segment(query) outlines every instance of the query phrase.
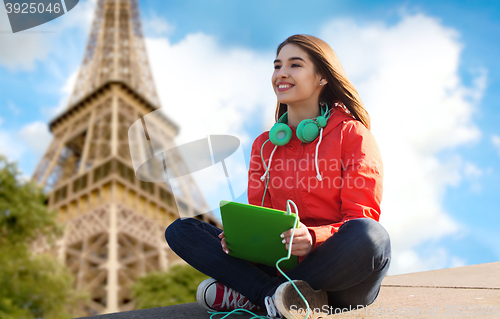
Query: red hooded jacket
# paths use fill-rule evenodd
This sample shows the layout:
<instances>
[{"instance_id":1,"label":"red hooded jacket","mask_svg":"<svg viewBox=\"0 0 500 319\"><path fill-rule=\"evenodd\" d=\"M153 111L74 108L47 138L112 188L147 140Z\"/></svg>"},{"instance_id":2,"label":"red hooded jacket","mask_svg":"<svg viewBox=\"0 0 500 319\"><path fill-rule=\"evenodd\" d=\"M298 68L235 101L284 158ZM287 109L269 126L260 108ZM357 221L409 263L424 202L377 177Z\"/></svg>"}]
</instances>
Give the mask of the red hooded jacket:
<instances>
[{"instance_id":1,"label":"red hooded jacket","mask_svg":"<svg viewBox=\"0 0 500 319\"><path fill-rule=\"evenodd\" d=\"M264 200L264 206L280 210L286 211L286 203L289 198L297 205L300 221L307 226L313 239L313 250L337 232L340 226L346 221L359 218L371 218L378 221L380 214L380 205L382 197L383 166L379 148L371 132L361 123L348 114L337 109L330 117L322 134L322 139L317 154L317 167L322 177L322 181L318 181L315 161L316 147L320 137L309 143L302 143L296 136L294 128L290 126L293 134L290 142L283 146L278 146L272 158L268 186ZM261 206L266 180L261 181L261 176L266 172L261 157L261 147L269 137L268 131L261 134L253 143L249 170L248 203ZM262 152L265 163L269 166L269 158L275 146L270 141L265 144Z\"/></svg>"}]
</instances>

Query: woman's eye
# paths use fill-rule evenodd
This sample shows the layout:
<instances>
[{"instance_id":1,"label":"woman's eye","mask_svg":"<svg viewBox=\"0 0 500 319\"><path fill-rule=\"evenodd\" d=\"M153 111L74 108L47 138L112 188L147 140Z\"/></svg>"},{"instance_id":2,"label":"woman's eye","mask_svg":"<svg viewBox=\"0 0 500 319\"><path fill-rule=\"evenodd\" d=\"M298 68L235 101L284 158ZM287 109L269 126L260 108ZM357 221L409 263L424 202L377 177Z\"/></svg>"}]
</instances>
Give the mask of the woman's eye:
<instances>
[{"instance_id":1,"label":"woman's eye","mask_svg":"<svg viewBox=\"0 0 500 319\"><path fill-rule=\"evenodd\" d=\"M280 65L276 65L275 64L274 69L279 69L282 67Z\"/></svg>"},{"instance_id":2,"label":"woman's eye","mask_svg":"<svg viewBox=\"0 0 500 319\"><path fill-rule=\"evenodd\" d=\"M291 67L300 67L300 65L296 64L292 64Z\"/></svg>"}]
</instances>

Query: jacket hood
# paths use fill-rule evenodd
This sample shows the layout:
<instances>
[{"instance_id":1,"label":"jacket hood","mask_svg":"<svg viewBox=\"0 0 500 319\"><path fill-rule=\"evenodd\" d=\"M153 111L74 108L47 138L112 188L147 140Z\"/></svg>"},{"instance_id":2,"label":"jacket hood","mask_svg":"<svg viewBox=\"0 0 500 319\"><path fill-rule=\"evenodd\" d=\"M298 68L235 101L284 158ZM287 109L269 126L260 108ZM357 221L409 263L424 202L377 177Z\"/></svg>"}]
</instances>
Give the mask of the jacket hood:
<instances>
[{"instance_id":1,"label":"jacket hood","mask_svg":"<svg viewBox=\"0 0 500 319\"><path fill-rule=\"evenodd\" d=\"M349 120L355 120L355 118L349 114L338 108L333 108L334 112L327 121L327 125L323 129L323 136L327 135L330 132L337 126L343 122ZM296 135L296 128L293 127L287 124L291 129L293 134L291 139L289 142L290 145L297 144L301 144L301 142ZM319 139L319 135L316 139L310 143L317 143Z\"/></svg>"},{"instance_id":2,"label":"jacket hood","mask_svg":"<svg viewBox=\"0 0 500 319\"><path fill-rule=\"evenodd\" d=\"M328 120L327 124L324 128L323 131L323 135L327 134L331 131L337 126L341 123L347 120L351 120L355 119L353 116L338 108L333 108L334 112L333 113Z\"/></svg>"},{"instance_id":3,"label":"jacket hood","mask_svg":"<svg viewBox=\"0 0 500 319\"><path fill-rule=\"evenodd\" d=\"M324 128L320 128L318 137L310 143L316 143L316 149L314 155L315 168L317 173L316 177L320 182L322 180L322 176L318 166L318 150L320 146L322 141L322 137L325 136L333 130L337 126L341 123L347 120L351 120L355 119L352 116L337 108L338 109L334 109L334 113L328 118L327 124ZM287 124L291 128L292 132L292 136L289 142L287 143L288 147L294 145L298 145L302 143L297 137L295 128ZM260 178L263 182L272 166L272 158L278 146L275 145L270 155L267 169Z\"/></svg>"}]
</instances>

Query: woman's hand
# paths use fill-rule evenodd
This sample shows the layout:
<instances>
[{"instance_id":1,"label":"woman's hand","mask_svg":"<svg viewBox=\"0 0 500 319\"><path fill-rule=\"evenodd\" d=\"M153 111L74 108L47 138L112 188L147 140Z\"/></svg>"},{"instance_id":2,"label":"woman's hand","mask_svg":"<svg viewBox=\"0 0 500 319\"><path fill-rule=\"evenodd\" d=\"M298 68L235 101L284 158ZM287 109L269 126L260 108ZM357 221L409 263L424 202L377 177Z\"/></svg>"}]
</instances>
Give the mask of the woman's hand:
<instances>
[{"instance_id":1,"label":"woman's hand","mask_svg":"<svg viewBox=\"0 0 500 319\"><path fill-rule=\"evenodd\" d=\"M229 250L227 249L227 245L225 239L224 232L221 232L218 236L221 240L221 244L223 251L227 254L229 254Z\"/></svg>"},{"instance_id":2,"label":"woman's hand","mask_svg":"<svg viewBox=\"0 0 500 319\"><path fill-rule=\"evenodd\" d=\"M303 223L299 222L299 228L295 228L294 238L293 238L291 254L298 256L305 256L309 254L312 250L313 246L313 241L308 229ZM292 233L292 229L289 229L281 234L283 241L286 245L286 249L289 249L290 238Z\"/></svg>"}]
</instances>

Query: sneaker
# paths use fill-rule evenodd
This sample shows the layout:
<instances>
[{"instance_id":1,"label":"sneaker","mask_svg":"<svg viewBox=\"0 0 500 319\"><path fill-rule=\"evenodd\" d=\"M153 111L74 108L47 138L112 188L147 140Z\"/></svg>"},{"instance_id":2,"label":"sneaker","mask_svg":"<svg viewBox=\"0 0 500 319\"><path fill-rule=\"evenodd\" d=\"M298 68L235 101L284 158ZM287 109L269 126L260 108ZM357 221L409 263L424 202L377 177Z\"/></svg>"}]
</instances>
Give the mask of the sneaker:
<instances>
[{"instance_id":1,"label":"sneaker","mask_svg":"<svg viewBox=\"0 0 500 319\"><path fill-rule=\"evenodd\" d=\"M261 308L253 304L245 297L238 292L224 285L212 278L209 278L200 283L197 290L197 302L209 311L223 311L225 312L237 309L244 309L252 311L261 311Z\"/></svg>"},{"instance_id":2,"label":"sneaker","mask_svg":"<svg viewBox=\"0 0 500 319\"><path fill-rule=\"evenodd\" d=\"M282 318L282 316L281 314L277 308L275 301L275 295L271 297L269 296L265 297L265 300L264 300L266 308L267 313L267 317L273 319L278 318Z\"/></svg>"},{"instance_id":3,"label":"sneaker","mask_svg":"<svg viewBox=\"0 0 500 319\"><path fill-rule=\"evenodd\" d=\"M288 319L304 319L307 311L306 305L291 283L289 282L285 282L278 287L274 295L273 300L277 310L278 310L281 315ZM307 282L299 280L295 280L293 281L304 297L305 297L309 304L310 312L309 319L316 318L321 318L326 316L328 312L322 312L324 305L328 305L328 297L326 291L322 290L317 291L313 290ZM268 317L273 318L268 315Z\"/></svg>"}]
</instances>

